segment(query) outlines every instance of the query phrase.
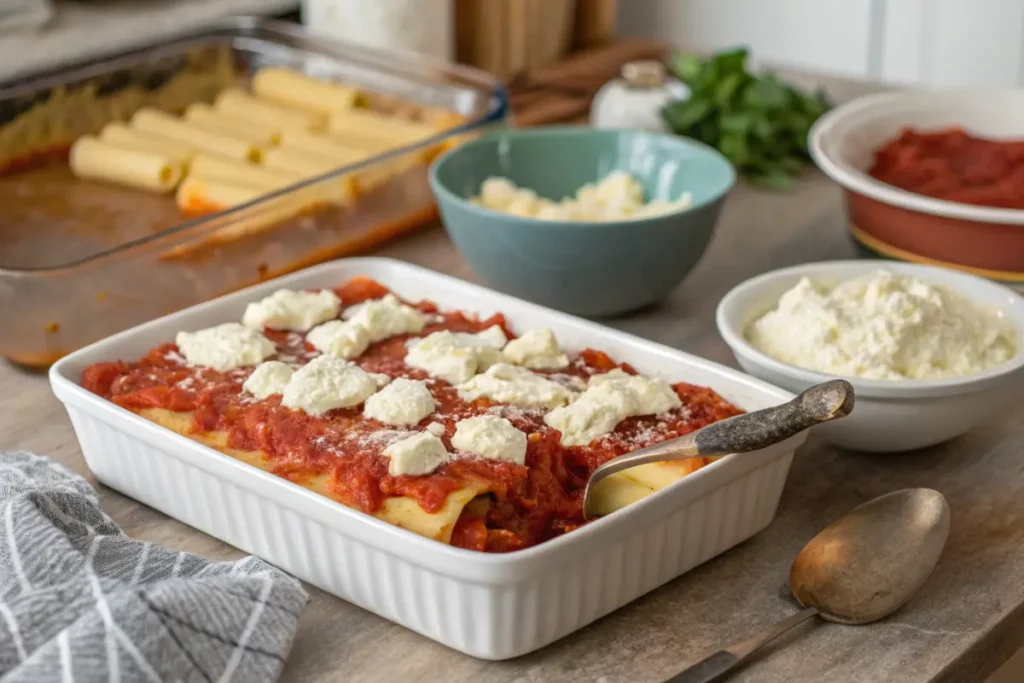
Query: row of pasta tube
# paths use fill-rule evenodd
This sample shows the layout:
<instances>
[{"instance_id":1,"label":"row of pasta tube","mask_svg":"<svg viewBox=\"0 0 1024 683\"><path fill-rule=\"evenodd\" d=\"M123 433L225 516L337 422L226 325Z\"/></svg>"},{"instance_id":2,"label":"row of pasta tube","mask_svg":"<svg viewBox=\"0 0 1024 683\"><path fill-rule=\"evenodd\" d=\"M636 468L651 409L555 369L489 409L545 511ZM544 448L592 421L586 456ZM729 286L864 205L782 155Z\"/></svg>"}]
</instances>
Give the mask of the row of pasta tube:
<instances>
[{"instance_id":1,"label":"row of pasta tube","mask_svg":"<svg viewBox=\"0 0 1024 683\"><path fill-rule=\"evenodd\" d=\"M431 138L459 121L454 114L437 122L418 121L383 115L358 106L361 93L355 88L320 80L287 68L265 66L254 74L251 93L236 89L223 90L211 104L196 102L179 117L151 108L139 109L128 122L109 122L97 136L81 136L72 146L69 161L72 172L80 178L114 183L156 193L175 193L176 203L184 216L207 214L243 204L296 183ZM341 177L335 182L318 184L293 199L297 209L319 202L347 204L361 191L368 191L412 165L428 162L440 147L431 146Z\"/></svg>"}]
</instances>

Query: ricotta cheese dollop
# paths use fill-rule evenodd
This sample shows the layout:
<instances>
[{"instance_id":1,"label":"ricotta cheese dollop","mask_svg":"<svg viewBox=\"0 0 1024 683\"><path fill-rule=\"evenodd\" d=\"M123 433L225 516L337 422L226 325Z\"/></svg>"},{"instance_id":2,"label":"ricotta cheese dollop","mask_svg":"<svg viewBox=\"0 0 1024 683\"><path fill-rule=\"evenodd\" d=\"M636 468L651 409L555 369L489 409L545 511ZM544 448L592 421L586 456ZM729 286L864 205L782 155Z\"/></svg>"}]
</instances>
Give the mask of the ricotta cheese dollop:
<instances>
[{"instance_id":1,"label":"ricotta cheese dollop","mask_svg":"<svg viewBox=\"0 0 1024 683\"><path fill-rule=\"evenodd\" d=\"M693 201L690 193L684 193L674 201L655 199L645 203L644 191L637 179L624 171L613 171L596 183L588 183L579 188L576 195L556 201L538 196L534 191L516 186L512 181L503 177L490 177L482 183L479 196L472 198L471 202L495 211L532 218L551 220L596 222L655 216L691 206Z\"/></svg>"},{"instance_id":2,"label":"ricotta cheese dollop","mask_svg":"<svg viewBox=\"0 0 1024 683\"><path fill-rule=\"evenodd\" d=\"M482 398L488 398L496 402L525 408L544 409L548 410L567 404L574 398L575 394L563 385L548 379L527 369L506 363L498 363L457 387L460 398L470 402Z\"/></svg>"},{"instance_id":3,"label":"ricotta cheese dollop","mask_svg":"<svg viewBox=\"0 0 1024 683\"><path fill-rule=\"evenodd\" d=\"M527 445L527 435L514 427L507 419L491 415L483 415L465 419L458 422L451 443L454 448L465 453L489 459L510 461L519 464L525 464Z\"/></svg>"},{"instance_id":4,"label":"ricotta cheese dollop","mask_svg":"<svg viewBox=\"0 0 1024 683\"><path fill-rule=\"evenodd\" d=\"M248 304L243 315L243 324L254 329L266 328L279 330L306 331L318 324L337 317L341 304L340 299L330 289L313 292L282 289L259 301Z\"/></svg>"},{"instance_id":5,"label":"ricotta cheese dollop","mask_svg":"<svg viewBox=\"0 0 1024 683\"><path fill-rule=\"evenodd\" d=\"M503 359L501 348L506 344L507 338L498 326L493 326L477 334L450 331L446 330L435 332L421 339L410 340L405 362L408 366L424 370L433 377L443 379L453 384L461 384Z\"/></svg>"},{"instance_id":6,"label":"ricotta cheese dollop","mask_svg":"<svg viewBox=\"0 0 1024 683\"><path fill-rule=\"evenodd\" d=\"M370 335L362 326L350 322L338 320L331 320L311 329L306 337L306 341L319 351L326 354L331 354L346 359L350 359L360 355L368 348L370 341Z\"/></svg>"},{"instance_id":7,"label":"ricotta cheese dollop","mask_svg":"<svg viewBox=\"0 0 1024 683\"><path fill-rule=\"evenodd\" d=\"M402 303L394 294L388 294L380 299L367 301L346 309L343 314L344 318L354 324L363 327L369 335L370 342L377 342L393 336L404 334L419 333L426 324L426 318L419 310Z\"/></svg>"},{"instance_id":8,"label":"ricotta cheese dollop","mask_svg":"<svg viewBox=\"0 0 1024 683\"><path fill-rule=\"evenodd\" d=\"M607 373L592 376L588 383L588 389L569 405L552 411L545 415L544 421L549 426L561 432L561 444L565 446L577 446L584 445L613 431L620 422L630 417L660 414L681 406L681 401L671 386L661 379L629 374L618 368Z\"/></svg>"},{"instance_id":9,"label":"ricotta cheese dollop","mask_svg":"<svg viewBox=\"0 0 1024 683\"><path fill-rule=\"evenodd\" d=\"M377 391L378 385L376 379L356 365L332 355L323 355L315 358L295 371L283 391L282 406L301 410L312 415L319 415L334 409L355 406L363 402Z\"/></svg>"},{"instance_id":10,"label":"ricotta cheese dollop","mask_svg":"<svg viewBox=\"0 0 1024 683\"><path fill-rule=\"evenodd\" d=\"M268 357L276 353L275 345L260 332L237 323L226 323L194 332L178 332L175 341L182 355L190 366L201 366L224 372L241 367L257 365Z\"/></svg>"},{"instance_id":11,"label":"ricotta cheese dollop","mask_svg":"<svg viewBox=\"0 0 1024 683\"><path fill-rule=\"evenodd\" d=\"M511 363L533 369L561 369L569 366L569 360L566 354L562 351L552 330L546 329L529 330L521 336L508 342L503 351L504 357Z\"/></svg>"},{"instance_id":12,"label":"ricotta cheese dollop","mask_svg":"<svg viewBox=\"0 0 1024 683\"><path fill-rule=\"evenodd\" d=\"M947 287L932 285L910 276L883 270L838 283L817 282L804 278L780 297L777 307L755 320L745 332L750 343L769 356L793 365L834 375L885 380L926 380L974 374L1005 362L1018 353L1017 333L1000 313L975 304Z\"/></svg>"},{"instance_id":13,"label":"ricotta cheese dollop","mask_svg":"<svg viewBox=\"0 0 1024 683\"><path fill-rule=\"evenodd\" d=\"M294 374L294 368L280 361L266 361L257 366L243 384L243 389L258 399L262 400L274 394L281 394Z\"/></svg>"},{"instance_id":14,"label":"ricotta cheese dollop","mask_svg":"<svg viewBox=\"0 0 1024 683\"><path fill-rule=\"evenodd\" d=\"M446 449L443 442L436 436L428 432L418 433L393 443L384 450L383 454L389 458L388 472L391 476L412 475L423 475L432 472L449 458L449 454Z\"/></svg>"},{"instance_id":15,"label":"ricotta cheese dollop","mask_svg":"<svg viewBox=\"0 0 1024 683\"><path fill-rule=\"evenodd\" d=\"M410 426L416 424L435 411L436 403L431 393L424 382L399 377L366 400L364 411L365 416L392 426Z\"/></svg>"}]
</instances>

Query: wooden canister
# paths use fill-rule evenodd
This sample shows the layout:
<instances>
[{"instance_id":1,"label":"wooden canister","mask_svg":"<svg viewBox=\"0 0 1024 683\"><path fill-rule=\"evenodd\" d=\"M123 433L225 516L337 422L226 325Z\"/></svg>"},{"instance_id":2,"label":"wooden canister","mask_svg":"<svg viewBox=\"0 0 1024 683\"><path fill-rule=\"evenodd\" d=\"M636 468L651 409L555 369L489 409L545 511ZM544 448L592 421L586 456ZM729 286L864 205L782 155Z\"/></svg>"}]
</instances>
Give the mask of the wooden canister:
<instances>
[{"instance_id":1,"label":"wooden canister","mask_svg":"<svg viewBox=\"0 0 1024 683\"><path fill-rule=\"evenodd\" d=\"M526 70L555 63L568 54L574 44L574 29L577 11L577 0L456 0L456 51L460 62L484 69L501 78L508 79Z\"/></svg>"}]
</instances>

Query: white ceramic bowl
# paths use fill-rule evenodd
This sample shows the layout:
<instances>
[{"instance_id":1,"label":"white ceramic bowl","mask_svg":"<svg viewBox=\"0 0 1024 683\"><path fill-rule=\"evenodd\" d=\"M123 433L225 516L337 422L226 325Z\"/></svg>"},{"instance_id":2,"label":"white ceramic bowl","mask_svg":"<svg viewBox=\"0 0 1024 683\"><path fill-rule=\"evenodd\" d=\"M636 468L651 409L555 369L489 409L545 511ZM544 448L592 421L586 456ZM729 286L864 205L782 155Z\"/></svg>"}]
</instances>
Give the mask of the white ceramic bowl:
<instances>
[{"instance_id":1,"label":"white ceramic bowl","mask_svg":"<svg viewBox=\"0 0 1024 683\"><path fill-rule=\"evenodd\" d=\"M774 271L749 279L729 292L718 305L716 320L719 331L743 369L750 374L796 393L833 376L797 367L770 357L753 347L745 338L745 329L753 320L775 307L781 295L804 277L837 281L850 279L881 269L915 277L931 284L944 285L977 303L1001 310L1017 329L1018 353L1009 363L973 375L939 380L888 381L845 377L856 388L855 410L846 418L815 428L819 434L836 445L856 450L879 452L907 451L940 443L967 432L998 411L1024 388L1024 298L1006 287L979 277L943 268L877 260L858 260L813 263Z\"/></svg>"},{"instance_id":2,"label":"white ceramic bowl","mask_svg":"<svg viewBox=\"0 0 1024 683\"><path fill-rule=\"evenodd\" d=\"M833 109L816 122L809 134L809 152L820 169L843 188L851 235L865 250L890 258L917 263L952 267L1024 288L1024 210L987 207L937 199L897 188L873 178L868 172L880 147L899 136L904 128L933 131L959 127L978 137L1018 140L1024 138L1024 89L932 89L916 88L863 96Z\"/></svg>"}]
</instances>

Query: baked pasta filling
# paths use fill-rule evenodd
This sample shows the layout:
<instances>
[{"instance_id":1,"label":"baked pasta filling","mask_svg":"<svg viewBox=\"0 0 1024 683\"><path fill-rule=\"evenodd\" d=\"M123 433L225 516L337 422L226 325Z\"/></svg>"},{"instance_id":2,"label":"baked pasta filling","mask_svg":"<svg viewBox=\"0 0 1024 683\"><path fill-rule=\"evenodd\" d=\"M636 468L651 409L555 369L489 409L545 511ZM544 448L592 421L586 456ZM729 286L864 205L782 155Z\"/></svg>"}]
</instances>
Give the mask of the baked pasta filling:
<instances>
[{"instance_id":1,"label":"baked pasta filling","mask_svg":"<svg viewBox=\"0 0 1024 683\"><path fill-rule=\"evenodd\" d=\"M358 277L334 289L306 291L281 290L249 305L240 321L179 333L175 341L158 346L141 359L96 364L83 371L82 384L89 390L164 427L363 512L441 542L481 551L506 552L534 545L582 526L582 492L591 471L612 457L679 436L742 412L709 388L644 376L596 349L567 352L550 330L528 330L518 337L500 313L484 319L464 311L441 311L432 302L403 302L378 282ZM710 458L640 466L609 478L599 491L598 506L606 514L648 495L709 463Z\"/></svg>"}]
</instances>

